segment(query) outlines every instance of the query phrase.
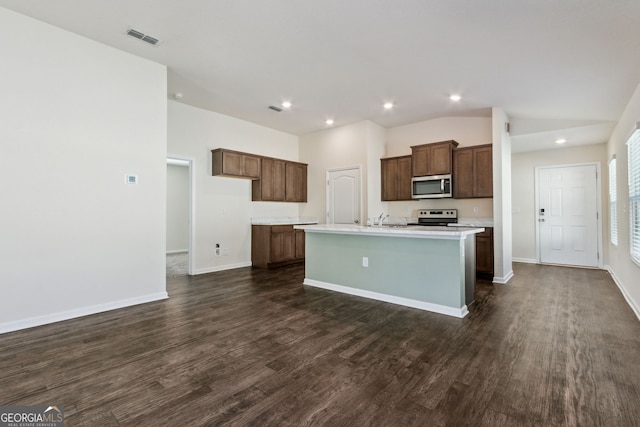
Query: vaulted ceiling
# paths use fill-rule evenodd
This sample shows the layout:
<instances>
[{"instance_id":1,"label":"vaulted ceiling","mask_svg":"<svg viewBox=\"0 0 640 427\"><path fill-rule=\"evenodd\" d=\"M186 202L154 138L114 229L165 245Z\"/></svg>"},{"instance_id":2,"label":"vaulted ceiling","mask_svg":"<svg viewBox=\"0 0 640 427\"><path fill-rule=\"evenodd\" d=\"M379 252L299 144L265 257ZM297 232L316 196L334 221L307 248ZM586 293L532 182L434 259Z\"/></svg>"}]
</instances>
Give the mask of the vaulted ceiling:
<instances>
[{"instance_id":1,"label":"vaulted ceiling","mask_svg":"<svg viewBox=\"0 0 640 427\"><path fill-rule=\"evenodd\" d=\"M396 0L178 0L0 0L2 6L167 66L169 78L167 94L172 100L177 92L183 95L178 101L298 135L325 129L325 120L332 117L335 126L368 119L386 128L450 115L487 116L491 107L502 107L510 118L514 152L551 148L558 137L567 139L565 146L605 143L640 79L640 0ZM130 27L161 40L155 47L125 34ZM267 108L271 105L280 107L283 101L291 101L291 107L280 112ZM463 96L457 103L449 99L450 93ZM395 104L389 111L383 108L385 101Z\"/></svg>"}]
</instances>

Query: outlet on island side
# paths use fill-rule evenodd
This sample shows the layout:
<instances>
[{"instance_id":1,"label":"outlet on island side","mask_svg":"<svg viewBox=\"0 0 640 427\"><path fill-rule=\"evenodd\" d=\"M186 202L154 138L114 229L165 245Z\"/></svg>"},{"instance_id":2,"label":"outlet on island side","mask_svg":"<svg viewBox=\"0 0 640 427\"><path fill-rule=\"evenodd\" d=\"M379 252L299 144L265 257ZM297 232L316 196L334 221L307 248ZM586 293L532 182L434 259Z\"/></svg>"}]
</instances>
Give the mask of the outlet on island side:
<instances>
[{"instance_id":1,"label":"outlet on island side","mask_svg":"<svg viewBox=\"0 0 640 427\"><path fill-rule=\"evenodd\" d=\"M363 257L362 260L362 265L363 267L367 267L369 266L369 262L368 257Z\"/></svg>"}]
</instances>

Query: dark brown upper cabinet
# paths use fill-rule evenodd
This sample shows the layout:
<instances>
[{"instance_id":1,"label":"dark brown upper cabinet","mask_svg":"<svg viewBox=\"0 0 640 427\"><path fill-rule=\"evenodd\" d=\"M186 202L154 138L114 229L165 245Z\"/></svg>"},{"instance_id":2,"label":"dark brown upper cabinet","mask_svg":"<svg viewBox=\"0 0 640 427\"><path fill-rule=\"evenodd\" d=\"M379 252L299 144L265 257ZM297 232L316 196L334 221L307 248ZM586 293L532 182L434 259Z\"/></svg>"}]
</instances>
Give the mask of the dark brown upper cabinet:
<instances>
[{"instance_id":1,"label":"dark brown upper cabinet","mask_svg":"<svg viewBox=\"0 0 640 427\"><path fill-rule=\"evenodd\" d=\"M212 176L221 176L252 179L259 179L261 171L261 156L224 149L216 149L212 151Z\"/></svg>"},{"instance_id":2,"label":"dark brown upper cabinet","mask_svg":"<svg viewBox=\"0 0 640 427\"><path fill-rule=\"evenodd\" d=\"M411 193L412 163L412 156L404 156L381 159L381 197L382 201L389 201L412 200Z\"/></svg>"},{"instance_id":3,"label":"dark brown upper cabinet","mask_svg":"<svg viewBox=\"0 0 640 427\"><path fill-rule=\"evenodd\" d=\"M434 143L412 146L412 175L415 177L431 175L452 174L452 153L459 143L453 140Z\"/></svg>"},{"instance_id":4,"label":"dark brown upper cabinet","mask_svg":"<svg viewBox=\"0 0 640 427\"><path fill-rule=\"evenodd\" d=\"M264 157L262 159L262 174L260 179L252 181L252 201L304 202L307 201L307 164Z\"/></svg>"},{"instance_id":5,"label":"dark brown upper cabinet","mask_svg":"<svg viewBox=\"0 0 640 427\"><path fill-rule=\"evenodd\" d=\"M493 197L492 147L492 144L481 145L461 148L454 151L453 156L453 198L486 198Z\"/></svg>"},{"instance_id":6,"label":"dark brown upper cabinet","mask_svg":"<svg viewBox=\"0 0 640 427\"><path fill-rule=\"evenodd\" d=\"M285 201L285 183L286 161L272 158L261 158L261 178L252 182L252 201Z\"/></svg>"}]
</instances>

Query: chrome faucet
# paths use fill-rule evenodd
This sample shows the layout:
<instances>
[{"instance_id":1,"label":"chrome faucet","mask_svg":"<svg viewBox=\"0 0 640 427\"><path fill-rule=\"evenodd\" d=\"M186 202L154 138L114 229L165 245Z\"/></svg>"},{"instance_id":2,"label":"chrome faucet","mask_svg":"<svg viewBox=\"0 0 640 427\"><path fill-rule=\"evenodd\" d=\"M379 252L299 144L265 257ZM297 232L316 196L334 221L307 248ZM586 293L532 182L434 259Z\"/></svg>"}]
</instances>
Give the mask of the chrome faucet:
<instances>
[{"instance_id":1,"label":"chrome faucet","mask_svg":"<svg viewBox=\"0 0 640 427\"><path fill-rule=\"evenodd\" d=\"M383 212L379 215L378 220L378 225L383 225L384 220L388 218L390 216L388 215L385 216L384 212Z\"/></svg>"}]
</instances>

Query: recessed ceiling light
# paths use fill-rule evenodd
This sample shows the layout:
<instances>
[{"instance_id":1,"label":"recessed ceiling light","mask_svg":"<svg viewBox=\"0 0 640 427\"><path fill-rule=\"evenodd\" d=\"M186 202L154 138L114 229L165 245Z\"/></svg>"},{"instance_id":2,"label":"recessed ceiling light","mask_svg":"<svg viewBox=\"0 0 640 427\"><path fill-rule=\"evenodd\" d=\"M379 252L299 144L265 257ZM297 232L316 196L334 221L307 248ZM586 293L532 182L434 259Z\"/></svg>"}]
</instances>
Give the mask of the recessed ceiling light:
<instances>
[{"instance_id":1,"label":"recessed ceiling light","mask_svg":"<svg viewBox=\"0 0 640 427\"><path fill-rule=\"evenodd\" d=\"M334 120L332 119L328 119L324 122L328 125L329 125L329 126L334 124Z\"/></svg>"},{"instance_id":2,"label":"recessed ceiling light","mask_svg":"<svg viewBox=\"0 0 640 427\"><path fill-rule=\"evenodd\" d=\"M382 106L385 107L383 108L388 110L393 108L393 106L394 106L392 102L387 102Z\"/></svg>"},{"instance_id":3,"label":"recessed ceiling light","mask_svg":"<svg viewBox=\"0 0 640 427\"><path fill-rule=\"evenodd\" d=\"M567 140L563 138L560 138L555 141L556 144L563 144L567 142Z\"/></svg>"},{"instance_id":4,"label":"recessed ceiling light","mask_svg":"<svg viewBox=\"0 0 640 427\"><path fill-rule=\"evenodd\" d=\"M461 96L457 94L454 94L450 95L449 99L453 101L459 101L461 100Z\"/></svg>"},{"instance_id":5,"label":"recessed ceiling light","mask_svg":"<svg viewBox=\"0 0 640 427\"><path fill-rule=\"evenodd\" d=\"M283 101L285 102L281 102L283 103L281 104L283 108L287 109L291 107L292 106L291 102L287 101Z\"/></svg>"}]
</instances>

